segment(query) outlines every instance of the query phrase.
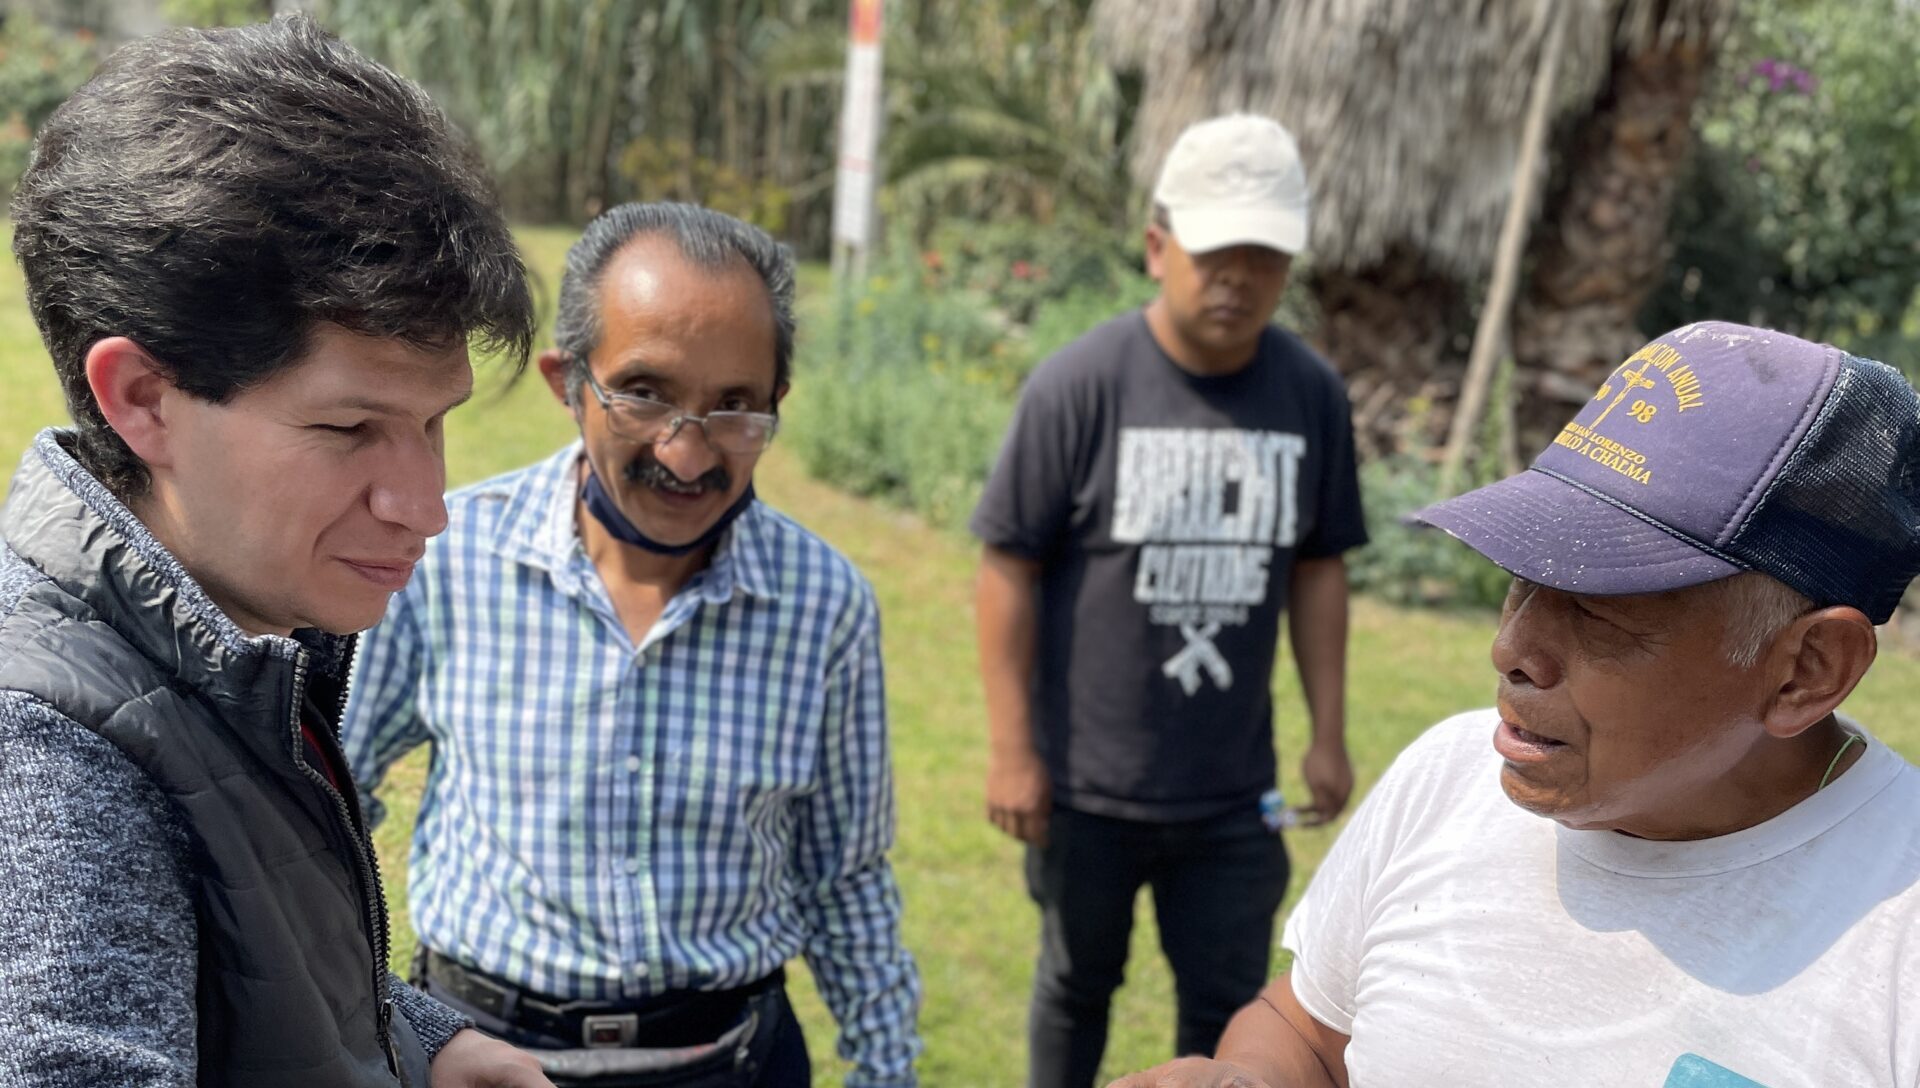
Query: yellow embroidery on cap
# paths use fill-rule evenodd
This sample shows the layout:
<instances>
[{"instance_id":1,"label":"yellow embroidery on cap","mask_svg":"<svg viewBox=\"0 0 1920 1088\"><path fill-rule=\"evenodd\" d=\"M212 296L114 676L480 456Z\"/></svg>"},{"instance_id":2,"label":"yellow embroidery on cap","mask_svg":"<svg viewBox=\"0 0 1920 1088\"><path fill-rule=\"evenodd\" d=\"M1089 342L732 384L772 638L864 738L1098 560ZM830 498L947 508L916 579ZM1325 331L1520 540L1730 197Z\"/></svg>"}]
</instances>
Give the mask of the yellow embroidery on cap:
<instances>
[{"instance_id":1,"label":"yellow embroidery on cap","mask_svg":"<svg viewBox=\"0 0 1920 1088\"><path fill-rule=\"evenodd\" d=\"M1651 472L1645 455L1636 450L1577 423L1569 423L1555 439L1554 443L1643 485L1650 482Z\"/></svg>"},{"instance_id":2,"label":"yellow embroidery on cap","mask_svg":"<svg viewBox=\"0 0 1920 1088\"><path fill-rule=\"evenodd\" d=\"M1658 384L1646 375L1650 370L1657 371L1665 377L1675 397L1677 412L1683 413L1704 403L1701 377L1685 362L1682 352L1671 345L1657 342L1646 346L1630 356L1614 373L1626 379L1627 387L1613 405L1609 405L1595 425L1604 420L1611 410L1635 388L1654 389ZM1601 386L1601 397L1611 390L1611 379ZM1651 418L1651 412L1643 416L1636 412L1636 418L1645 423ZM1628 370L1636 361L1642 364L1637 371Z\"/></svg>"},{"instance_id":3,"label":"yellow embroidery on cap","mask_svg":"<svg viewBox=\"0 0 1920 1088\"><path fill-rule=\"evenodd\" d=\"M1589 426L1570 422L1553 441L1558 445L1643 485L1651 481L1651 469L1645 456L1626 444L1597 433L1617 408L1625 407L1623 415L1637 425L1648 425L1661 415L1663 405L1643 396L1635 396L1636 391L1659 389L1660 385L1654 374L1664 377L1674 397L1674 413L1682 414L1705 403L1701 377L1684 360L1682 352L1671 344L1657 342L1648 344L1623 361L1595 393L1594 402L1610 401Z\"/></svg>"},{"instance_id":4,"label":"yellow embroidery on cap","mask_svg":"<svg viewBox=\"0 0 1920 1088\"><path fill-rule=\"evenodd\" d=\"M1626 383L1618 395L1594 422L1593 427L1597 429L1615 409L1637 388L1654 389L1657 383L1645 377L1646 371L1655 364L1648 350L1656 345L1650 345L1624 361L1614 374ZM1643 362L1638 371L1629 371L1628 367L1635 361ZM1603 385L1603 391L1611 385Z\"/></svg>"}]
</instances>

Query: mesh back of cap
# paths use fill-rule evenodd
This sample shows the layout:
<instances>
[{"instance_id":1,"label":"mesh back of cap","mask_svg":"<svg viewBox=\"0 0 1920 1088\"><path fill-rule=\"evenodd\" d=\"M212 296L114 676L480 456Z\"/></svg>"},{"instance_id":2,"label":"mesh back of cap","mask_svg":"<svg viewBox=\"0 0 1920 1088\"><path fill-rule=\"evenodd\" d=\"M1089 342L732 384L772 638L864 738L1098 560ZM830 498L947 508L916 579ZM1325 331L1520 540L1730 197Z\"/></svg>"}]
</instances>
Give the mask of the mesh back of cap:
<instances>
[{"instance_id":1,"label":"mesh back of cap","mask_svg":"<svg viewBox=\"0 0 1920 1088\"><path fill-rule=\"evenodd\" d=\"M1860 608L1876 624L1887 620L1920 567L1920 412L1920 400L1901 373L1876 361L1847 357L1824 407L1808 433L1725 549L1732 558L1773 576L1823 605L1846 604Z\"/></svg>"}]
</instances>

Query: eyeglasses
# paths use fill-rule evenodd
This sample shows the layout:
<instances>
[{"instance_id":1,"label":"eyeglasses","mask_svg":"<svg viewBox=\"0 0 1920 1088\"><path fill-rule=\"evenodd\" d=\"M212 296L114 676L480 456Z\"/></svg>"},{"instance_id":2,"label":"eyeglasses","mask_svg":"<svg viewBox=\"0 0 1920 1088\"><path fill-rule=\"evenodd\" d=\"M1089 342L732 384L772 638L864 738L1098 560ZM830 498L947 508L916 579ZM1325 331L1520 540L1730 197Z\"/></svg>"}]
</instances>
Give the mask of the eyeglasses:
<instances>
[{"instance_id":1,"label":"eyeglasses","mask_svg":"<svg viewBox=\"0 0 1920 1088\"><path fill-rule=\"evenodd\" d=\"M583 362L580 367L588 385L607 414L609 429L621 438L662 446L670 444L687 423L700 424L709 444L722 451L737 454L760 453L769 446L778 428L778 417L769 413L741 411L715 411L702 416L682 411L671 403L635 394L611 393L602 386Z\"/></svg>"}]
</instances>

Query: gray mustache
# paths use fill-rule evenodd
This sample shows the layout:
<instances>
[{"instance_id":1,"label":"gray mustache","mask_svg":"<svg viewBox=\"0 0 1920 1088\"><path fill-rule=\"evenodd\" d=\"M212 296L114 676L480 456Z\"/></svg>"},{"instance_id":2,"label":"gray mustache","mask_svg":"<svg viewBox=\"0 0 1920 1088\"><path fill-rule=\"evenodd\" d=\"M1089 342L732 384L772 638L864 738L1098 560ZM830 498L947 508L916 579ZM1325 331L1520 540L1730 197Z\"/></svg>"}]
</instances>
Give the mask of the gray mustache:
<instances>
[{"instance_id":1,"label":"gray mustache","mask_svg":"<svg viewBox=\"0 0 1920 1088\"><path fill-rule=\"evenodd\" d=\"M653 457L643 454L627 464L622 471L622 479L629 484L651 487L671 484L680 488L697 487L707 490L724 492L730 488L731 479L724 467L716 466L692 481L683 480Z\"/></svg>"}]
</instances>

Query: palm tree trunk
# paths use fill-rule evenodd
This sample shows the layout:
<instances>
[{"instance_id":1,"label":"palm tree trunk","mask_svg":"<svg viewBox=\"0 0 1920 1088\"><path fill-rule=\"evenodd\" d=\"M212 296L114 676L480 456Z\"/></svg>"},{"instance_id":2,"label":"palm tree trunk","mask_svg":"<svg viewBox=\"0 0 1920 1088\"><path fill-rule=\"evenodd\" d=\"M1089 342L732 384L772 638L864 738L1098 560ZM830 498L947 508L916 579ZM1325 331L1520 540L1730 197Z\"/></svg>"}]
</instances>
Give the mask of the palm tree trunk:
<instances>
[{"instance_id":1,"label":"palm tree trunk","mask_svg":"<svg viewBox=\"0 0 1920 1088\"><path fill-rule=\"evenodd\" d=\"M1571 134L1556 169L1556 187L1530 248L1532 274L1515 314L1513 343L1518 369L1515 382L1523 447L1543 443L1592 393L1614 366L1647 339L1635 320L1647 295L1660 281L1669 253L1667 226L1679 176L1692 143L1691 113L1711 61L1707 46L1684 43L1615 56L1608 88Z\"/></svg>"},{"instance_id":2,"label":"palm tree trunk","mask_svg":"<svg viewBox=\"0 0 1920 1088\"><path fill-rule=\"evenodd\" d=\"M713 59L717 84L717 104L718 122L717 145L710 158L732 170L738 168L739 116L736 57L737 3L722 3L717 5Z\"/></svg>"},{"instance_id":3,"label":"palm tree trunk","mask_svg":"<svg viewBox=\"0 0 1920 1088\"><path fill-rule=\"evenodd\" d=\"M1461 360L1470 328L1461 289L1454 280L1430 266L1418 253L1399 245L1373 267L1354 272L1315 269L1308 286L1321 313L1316 335L1319 348L1344 374L1353 406L1357 444L1365 457L1409 447L1437 448L1445 436L1446 417L1430 409L1437 403L1451 403L1457 395L1462 371Z\"/></svg>"}]
</instances>

